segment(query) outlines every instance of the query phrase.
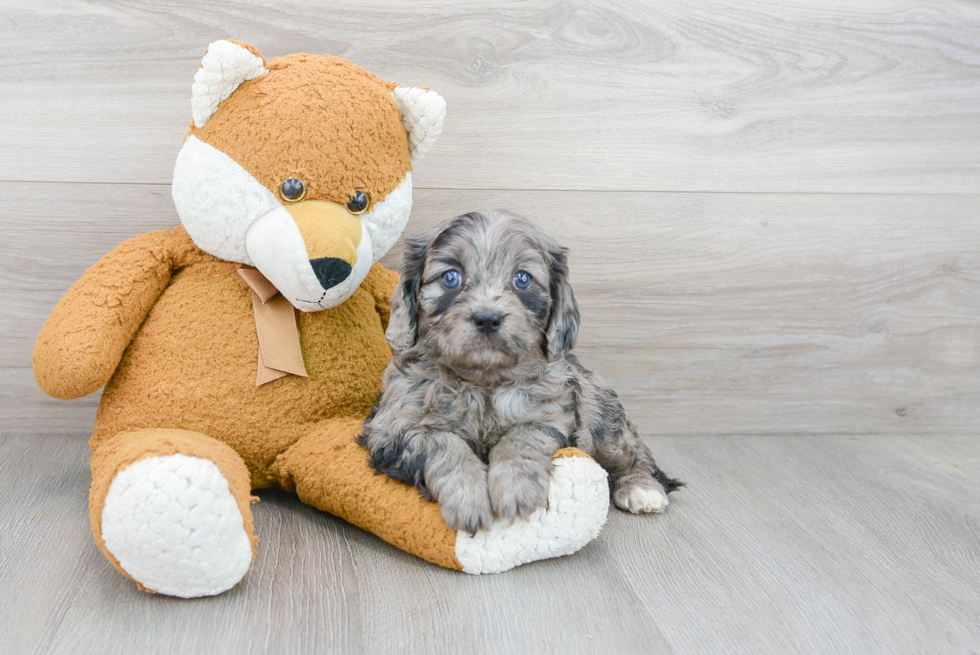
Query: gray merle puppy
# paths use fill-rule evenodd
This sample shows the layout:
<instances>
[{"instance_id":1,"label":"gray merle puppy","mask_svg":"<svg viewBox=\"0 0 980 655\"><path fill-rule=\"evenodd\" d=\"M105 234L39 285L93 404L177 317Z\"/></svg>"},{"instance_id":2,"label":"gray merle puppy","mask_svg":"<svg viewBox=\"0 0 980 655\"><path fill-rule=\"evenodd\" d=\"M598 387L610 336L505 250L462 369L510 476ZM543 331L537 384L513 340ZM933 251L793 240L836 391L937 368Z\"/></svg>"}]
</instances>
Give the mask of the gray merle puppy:
<instances>
[{"instance_id":1,"label":"gray merle puppy","mask_svg":"<svg viewBox=\"0 0 980 655\"><path fill-rule=\"evenodd\" d=\"M450 528L475 532L499 518L525 517L547 503L552 455L560 448L574 445L589 454L609 473L613 501L619 508L635 513L661 512L668 506L667 494L683 484L662 472L627 417L617 394L571 354L579 323L579 312L568 278L566 248L518 215L501 211L467 213L408 242L399 285L394 292L387 336L395 355L384 376L384 390L366 423L360 442L369 452L376 471L415 486L424 496L437 501Z\"/></svg>"}]
</instances>

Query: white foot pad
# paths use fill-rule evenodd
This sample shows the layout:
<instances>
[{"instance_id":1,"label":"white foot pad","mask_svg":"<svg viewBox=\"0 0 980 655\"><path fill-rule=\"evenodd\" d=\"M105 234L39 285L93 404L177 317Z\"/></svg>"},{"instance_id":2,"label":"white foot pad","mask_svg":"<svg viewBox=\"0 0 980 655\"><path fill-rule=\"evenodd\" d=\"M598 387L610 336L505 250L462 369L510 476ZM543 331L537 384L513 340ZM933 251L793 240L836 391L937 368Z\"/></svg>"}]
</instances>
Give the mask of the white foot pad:
<instances>
[{"instance_id":1,"label":"white foot pad","mask_svg":"<svg viewBox=\"0 0 980 655\"><path fill-rule=\"evenodd\" d=\"M215 595L229 589L242 579L251 564L252 550L241 512L220 469L211 461L179 454L142 459L117 473L110 486L102 514L101 530L105 545L127 573L146 588L164 594L186 598Z\"/></svg>"},{"instance_id":2,"label":"white foot pad","mask_svg":"<svg viewBox=\"0 0 980 655\"><path fill-rule=\"evenodd\" d=\"M662 513L667 507L669 502L666 494L652 488L640 486L632 486L619 490L614 497L615 503L619 508L635 514L652 513Z\"/></svg>"},{"instance_id":3,"label":"white foot pad","mask_svg":"<svg viewBox=\"0 0 980 655\"><path fill-rule=\"evenodd\" d=\"M502 572L525 563L574 553L598 536L608 516L609 492L606 472L593 460L583 457L565 457L554 460L550 482L548 507L537 510L526 520L517 519L511 524L501 521L473 536L464 531L457 532L456 557L466 573L477 574Z\"/></svg>"}]
</instances>

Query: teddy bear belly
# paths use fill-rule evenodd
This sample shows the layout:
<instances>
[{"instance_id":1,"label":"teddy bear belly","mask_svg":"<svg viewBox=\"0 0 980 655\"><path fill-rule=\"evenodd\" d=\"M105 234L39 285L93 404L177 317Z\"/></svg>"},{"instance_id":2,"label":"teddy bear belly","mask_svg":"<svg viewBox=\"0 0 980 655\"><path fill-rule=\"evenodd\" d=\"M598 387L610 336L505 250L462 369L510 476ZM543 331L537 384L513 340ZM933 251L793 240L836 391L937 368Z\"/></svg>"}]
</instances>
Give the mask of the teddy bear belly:
<instances>
[{"instance_id":1,"label":"teddy bear belly","mask_svg":"<svg viewBox=\"0 0 980 655\"><path fill-rule=\"evenodd\" d=\"M342 306L320 312L299 314L300 341L309 378L289 375L256 388L258 349L251 294L235 273L237 266L218 261L182 269L157 301L125 353L103 394L91 443L93 449L103 440L118 433L147 428L176 428L196 431L230 444L243 458L251 471L253 488L272 486L276 481L268 470L275 457L309 432L312 424L331 418L365 417L380 390L382 374L391 355L372 296L361 288Z\"/></svg>"}]
</instances>

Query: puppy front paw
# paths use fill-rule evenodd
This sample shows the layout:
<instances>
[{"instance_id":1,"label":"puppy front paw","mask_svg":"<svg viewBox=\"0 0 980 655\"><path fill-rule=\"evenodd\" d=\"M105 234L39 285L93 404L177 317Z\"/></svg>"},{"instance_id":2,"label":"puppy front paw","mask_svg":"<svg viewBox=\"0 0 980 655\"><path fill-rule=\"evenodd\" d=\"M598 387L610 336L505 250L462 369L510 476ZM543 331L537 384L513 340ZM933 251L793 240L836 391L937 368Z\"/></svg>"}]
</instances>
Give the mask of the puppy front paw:
<instances>
[{"instance_id":1,"label":"puppy front paw","mask_svg":"<svg viewBox=\"0 0 980 655\"><path fill-rule=\"evenodd\" d=\"M527 462L518 462L504 460L493 463L489 468L488 479L490 502L497 517L512 521L518 517L527 519L535 510L547 506L550 477L548 468L539 469L529 466Z\"/></svg>"},{"instance_id":2,"label":"puppy front paw","mask_svg":"<svg viewBox=\"0 0 980 655\"><path fill-rule=\"evenodd\" d=\"M429 481L429 487L440 506L443 518L453 530L467 530L471 535L482 529L489 528L493 521L493 514L488 492L486 471L473 466L470 470L458 471L453 475L442 478L435 482Z\"/></svg>"},{"instance_id":3,"label":"puppy front paw","mask_svg":"<svg viewBox=\"0 0 980 655\"><path fill-rule=\"evenodd\" d=\"M481 490L471 490L467 493L460 493L452 494L449 499L440 502L440 507L443 518L452 529L457 531L464 530L473 536L480 530L490 528L494 519L491 504L485 488Z\"/></svg>"}]
</instances>

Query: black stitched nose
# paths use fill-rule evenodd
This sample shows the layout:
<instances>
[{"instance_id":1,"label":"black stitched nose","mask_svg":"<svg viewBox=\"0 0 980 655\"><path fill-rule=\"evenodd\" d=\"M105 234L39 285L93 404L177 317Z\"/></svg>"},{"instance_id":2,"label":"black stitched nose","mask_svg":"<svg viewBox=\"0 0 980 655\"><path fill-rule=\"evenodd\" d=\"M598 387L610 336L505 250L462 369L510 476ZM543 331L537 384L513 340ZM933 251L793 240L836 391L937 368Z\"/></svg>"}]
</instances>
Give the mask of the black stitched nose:
<instances>
[{"instance_id":1,"label":"black stitched nose","mask_svg":"<svg viewBox=\"0 0 980 655\"><path fill-rule=\"evenodd\" d=\"M500 327L504 316L498 312L484 312L482 313L477 313L472 316L473 321L479 331L485 334L490 334L497 331Z\"/></svg>"},{"instance_id":2,"label":"black stitched nose","mask_svg":"<svg viewBox=\"0 0 980 655\"><path fill-rule=\"evenodd\" d=\"M309 261L317 278L324 289L330 289L346 279L350 274L352 270L352 266L342 259L330 257L325 257Z\"/></svg>"}]
</instances>

